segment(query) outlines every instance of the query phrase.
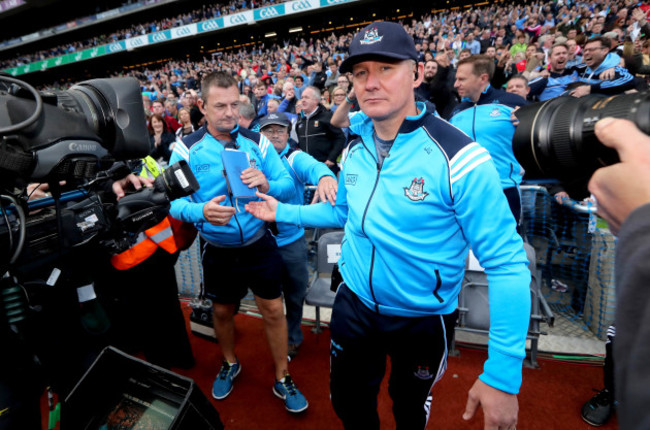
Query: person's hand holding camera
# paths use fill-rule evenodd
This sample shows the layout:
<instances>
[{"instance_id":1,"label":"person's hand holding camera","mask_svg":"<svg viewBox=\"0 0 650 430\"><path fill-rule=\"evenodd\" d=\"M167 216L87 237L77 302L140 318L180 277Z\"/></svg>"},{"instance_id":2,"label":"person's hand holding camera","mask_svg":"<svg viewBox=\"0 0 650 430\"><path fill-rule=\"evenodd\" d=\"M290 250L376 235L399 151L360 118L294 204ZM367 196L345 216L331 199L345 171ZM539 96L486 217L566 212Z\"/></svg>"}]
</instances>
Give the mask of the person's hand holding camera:
<instances>
[{"instance_id":1,"label":"person's hand holding camera","mask_svg":"<svg viewBox=\"0 0 650 430\"><path fill-rule=\"evenodd\" d=\"M142 188L142 186L148 187L152 187L154 180L149 178L146 178L132 174L129 175L121 179L114 182L112 186L112 189L117 198L118 201L125 196L127 190L131 188L137 191Z\"/></svg>"},{"instance_id":2,"label":"person's hand holding camera","mask_svg":"<svg viewBox=\"0 0 650 430\"><path fill-rule=\"evenodd\" d=\"M625 220L632 211L650 202L650 136L643 133L629 120L609 118L604 118L596 123L595 130L596 136L604 145L616 149L622 162L599 169L595 172L588 184L589 191L597 198L598 214L608 221L611 231L616 235Z\"/></svg>"}]
</instances>

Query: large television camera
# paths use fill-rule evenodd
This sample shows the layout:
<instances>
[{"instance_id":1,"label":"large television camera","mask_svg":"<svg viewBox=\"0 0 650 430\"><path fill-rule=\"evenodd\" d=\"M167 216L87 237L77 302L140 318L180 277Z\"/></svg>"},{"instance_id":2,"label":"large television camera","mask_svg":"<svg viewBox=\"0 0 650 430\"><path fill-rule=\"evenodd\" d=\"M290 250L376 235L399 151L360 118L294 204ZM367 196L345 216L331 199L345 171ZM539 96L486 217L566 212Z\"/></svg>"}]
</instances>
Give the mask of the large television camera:
<instances>
[{"instance_id":1,"label":"large television camera","mask_svg":"<svg viewBox=\"0 0 650 430\"><path fill-rule=\"evenodd\" d=\"M635 123L643 133L650 134L650 92L607 96L594 95L578 98L568 96L551 99L545 102L533 104L520 108L516 114L520 122L513 137L513 148L515 156L526 172L526 178L532 179L543 178L554 178L565 182L582 181L586 182L596 169L619 162L618 154L615 150L605 146L596 138L594 131L595 123L602 118L609 117L628 119Z\"/></svg>"},{"instance_id":2,"label":"large television camera","mask_svg":"<svg viewBox=\"0 0 650 430\"><path fill-rule=\"evenodd\" d=\"M2 216L0 220L0 263L4 268L19 263L31 265L46 261L48 257L85 244L96 238L114 254L130 247L139 233L159 223L167 215L171 200L190 194L198 189L198 184L186 163L182 162L173 165L155 180L153 187L129 194L117 202L110 198L103 198L111 182L127 176L130 172L129 167L115 161L136 159L147 155L150 149L139 85L134 78L96 79L82 82L65 91L40 93L23 81L0 75L0 178L2 190ZM30 183L48 183L52 197L28 202L26 186Z\"/></svg>"}]
</instances>

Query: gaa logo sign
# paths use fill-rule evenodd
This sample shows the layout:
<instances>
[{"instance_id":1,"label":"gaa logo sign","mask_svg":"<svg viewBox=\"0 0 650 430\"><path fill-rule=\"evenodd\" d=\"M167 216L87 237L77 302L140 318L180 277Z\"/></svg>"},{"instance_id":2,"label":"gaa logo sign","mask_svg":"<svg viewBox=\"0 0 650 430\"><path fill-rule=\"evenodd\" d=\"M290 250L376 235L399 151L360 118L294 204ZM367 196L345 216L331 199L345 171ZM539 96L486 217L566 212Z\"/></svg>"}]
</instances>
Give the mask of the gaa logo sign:
<instances>
[{"instance_id":1,"label":"gaa logo sign","mask_svg":"<svg viewBox=\"0 0 650 430\"><path fill-rule=\"evenodd\" d=\"M132 39L131 44L134 47L136 47L144 45L144 41L140 38L134 38L136 39Z\"/></svg>"},{"instance_id":2,"label":"gaa logo sign","mask_svg":"<svg viewBox=\"0 0 650 430\"><path fill-rule=\"evenodd\" d=\"M297 11L309 9L311 8L311 4L306 0L301 0L292 4L292 10Z\"/></svg>"},{"instance_id":3,"label":"gaa logo sign","mask_svg":"<svg viewBox=\"0 0 650 430\"><path fill-rule=\"evenodd\" d=\"M174 33L176 37L181 37L191 35L192 33L189 27L181 27L183 28L174 29Z\"/></svg>"},{"instance_id":4,"label":"gaa logo sign","mask_svg":"<svg viewBox=\"0 0 650 430\"><path fill-rule=\"evenodd\" d=\"M242 24L247 22L247 21L246 17L242 14L237 14L239 15L234 15L229 18L229 22L234 25L235 24Z\"/></svg>"},{"instance_id":5,"label":"gaa logo sign","mask_svg":"<svg viewBox=\"0 0 650 430\"><path fill-rule=\"evenodd\" d=\"M275 8L271 7L269 8L261 9L260 12L260 17L263 18L271 18L279 15L278 11Z\"/></svg>"},{"instance_id":6,"label":"gaa logo sign","mask_svg":"<svg viewBox=\"0 0 650 430\"><path fill-rule=\"evenodd\" d=\"M156 33L152 35L152 41L155 42L162 42L167 41L167 38L165 34L163 33Z\"/></svg>"},{"instance_id":7,"label":"gaa logo sign","mask_svg":"<svg viewBox=\"0 0 650 430\"><path fill-rule=\"evenodd\" d=\"M345 3L349 0L326 0L326 4L329 5L334 5L344 3Z\"/></svg>"},{"instance_id":8,"label":"gaa logo sign","mask_svg":"<svg viewBox=\"0 0 650 430\"><path fill-rule=\"evenodd\" d=\"M123 50L124 50L124 46L122 44L118 43L112 43L114 44L110 44L108 48L108 51L112 53L119 52Z\"/></svg>"},{"instance_id":9,"label":"gaa logo sign","mask_svg":"<svg viewBox=\"0 0 650 430\"><path fill-rule=\"evenodd\" d=\"M219 29L220 27L217 21L215 20L212 20L204 22L201 25L201 30L204 31L211 31Z\"/></svg>"}]
</instances>

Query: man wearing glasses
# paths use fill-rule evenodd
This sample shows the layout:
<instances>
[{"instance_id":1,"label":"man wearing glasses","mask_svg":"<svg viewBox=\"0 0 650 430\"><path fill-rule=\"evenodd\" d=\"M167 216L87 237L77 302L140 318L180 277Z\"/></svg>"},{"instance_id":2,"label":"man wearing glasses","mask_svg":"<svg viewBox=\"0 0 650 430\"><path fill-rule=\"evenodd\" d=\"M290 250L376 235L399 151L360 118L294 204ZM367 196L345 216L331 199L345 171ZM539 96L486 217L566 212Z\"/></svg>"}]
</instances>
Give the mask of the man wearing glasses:
<instances>
[{"instance_id":1,"label":"man wearing glasses","mask_svg":"<svg viewBox=\"0 0 650 430\"><path fill-rule=\"evenodd\" d=\"M279 155L285 167L292 179L294 191L285 203L301 205L303 201L304 189L306 184L318 184L316 194L320 200L334 204L336 199L337 181L331 170L323 163L319 162L306 153L298 149L296 142L289 139L289 132L291 123L288 117L282 112L276 112L263 117L260 122L260 133L268 138ZM284 263L281 280L286 309L286 314L288 333L288 353L289 359L295 358L303 339L301 324L304 300L306 293L308 281L307 258L308 254L306 245L304 228L293 224L277 223L278 232L275 237L280 255Z\"/></svg>"},{"instance_id":2,"label":"man wearing glasses","mask_svg":"<svg viewBox=\"0 0 650 430\"><path fill-rule=\"evenodd\" d=\"M587 41L583 50L583 57L584 65L578 67L579 80L585 83L571 91L569 94L575 97L582 97L586 95L595 93L609 95L620 94L627 90L634 88L634 78L625 68L618 66L614 67L614 77L609 80L602 80L600 74L604 71L606 66L603 64L609 52L610 43L609 39L601 37L595 37Z\"/></svg>"}]
</instances>

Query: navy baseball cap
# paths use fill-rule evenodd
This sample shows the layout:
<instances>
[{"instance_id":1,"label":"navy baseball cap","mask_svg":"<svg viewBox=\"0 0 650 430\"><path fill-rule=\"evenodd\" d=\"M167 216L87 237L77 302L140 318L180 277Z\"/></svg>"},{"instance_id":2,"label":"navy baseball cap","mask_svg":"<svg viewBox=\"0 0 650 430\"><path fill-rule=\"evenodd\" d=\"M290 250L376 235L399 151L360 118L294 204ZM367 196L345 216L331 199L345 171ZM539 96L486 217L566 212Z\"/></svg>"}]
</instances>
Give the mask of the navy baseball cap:
<instances>
[{"instance_id":1,"label":"navy baseball cap","mask_svg":"<svg viewBox=\"0 0 650 430\"><path fill-rule=\"evenodd\" d=\"M260 130L269 125L278 125L286 127L290 127L291 123L286 114L282 112L274 112L263 117L260 121Z\"/></svg>"},{"instance_id":2,"label":"navy baseball cap","mask_svg":"<svg viewBox=\"0 0 650 430\"><path fill-rule=\"evenodd\" d=\"M404 29L402 25L392 22L376 22L367 26L357 33L350 44L349 51L349 56L341 64L339 70L343 74L351 71L354 64L364 61L376 59L386 58L394 60L405 60L412 59L417 62L419 57L415 48L415 44L413 39Z\"/></svg>"}]
</instances>

